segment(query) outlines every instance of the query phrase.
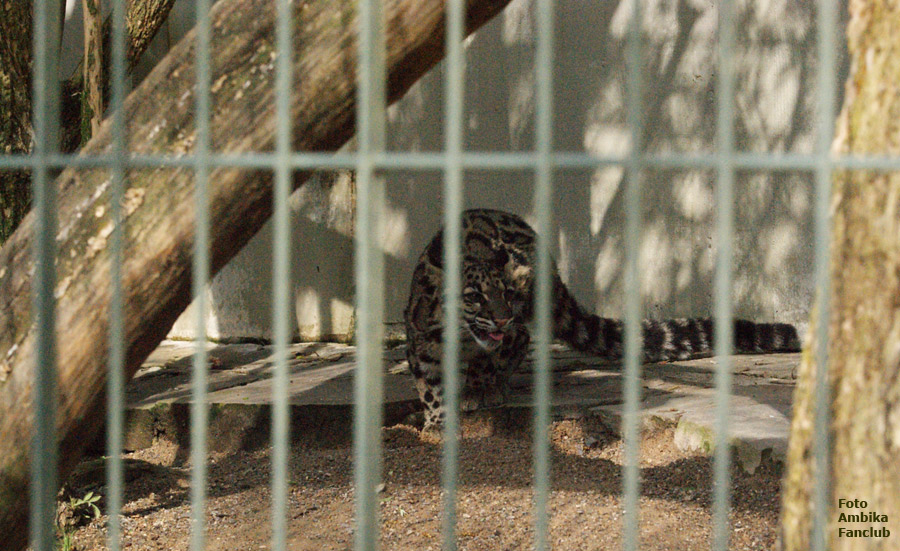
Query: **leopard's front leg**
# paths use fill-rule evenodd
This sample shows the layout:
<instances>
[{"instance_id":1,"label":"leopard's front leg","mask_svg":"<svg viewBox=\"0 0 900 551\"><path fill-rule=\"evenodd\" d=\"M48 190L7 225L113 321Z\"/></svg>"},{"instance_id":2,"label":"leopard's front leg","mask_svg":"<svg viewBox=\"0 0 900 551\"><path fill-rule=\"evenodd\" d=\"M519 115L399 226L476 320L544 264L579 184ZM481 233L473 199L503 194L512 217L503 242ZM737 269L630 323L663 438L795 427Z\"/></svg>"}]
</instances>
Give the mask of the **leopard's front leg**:
<instances>
[{"instance_id":1,"label":"leopard's front leg","mask_svg":"<svg viewBox=\"0 0 900 551\"><path fill-rule=\"evenodd\" d=\"M495 405L489 397L494 394L495 380L494 366L490 356L484 354L469 359L465 373L465 381L463 385L460 400L460 409L464 412L470 412Z\"/></svg>"},{"instance_id":2,"label":"leopard's front leg","mask_svg":"<svg viewBox=\"0 0 900 551\"><path fill-rule=\"evenodd\" d=\"M488 390L485 395L486 407L503 405L507 402L510 394L509 380L512 373L518 370L528 353L528 348L530 341L530 334L525 326L518 326L515 332L506 337L500 348L491 355L494 368L493 388Z\"/></svg>"},{"instance_id":3,"label":"leopard's front leg","mask_svg":"<svg viewBox=\"0 0 900 551\"><path fill-rule=\"evenodd\" d=\"M416 387L421 401L425 407L424 414L425 420L423 430L439 432L443 424L445 413L443 401L443 386L442 382L439 347L428 343L417 346L412 340L407 350L407 357L410 371L415 379Z\"/></svg>"},{"instance_id":4,"label":"leopard's front leg","mask_svg":"<svg viewBox=\"0 0 900 551\"><path fill-rule=\"evenodd\" d=\"M509 378L511 373L517 370L527 355L530 338L528 331L524 326L519 326L516 331L505 337L504 342L496 351L473 358L469 361L461 405L462 411L473 411L480 408L489 408L503 406L509 399Z\"/></svg>"}]
</instances>

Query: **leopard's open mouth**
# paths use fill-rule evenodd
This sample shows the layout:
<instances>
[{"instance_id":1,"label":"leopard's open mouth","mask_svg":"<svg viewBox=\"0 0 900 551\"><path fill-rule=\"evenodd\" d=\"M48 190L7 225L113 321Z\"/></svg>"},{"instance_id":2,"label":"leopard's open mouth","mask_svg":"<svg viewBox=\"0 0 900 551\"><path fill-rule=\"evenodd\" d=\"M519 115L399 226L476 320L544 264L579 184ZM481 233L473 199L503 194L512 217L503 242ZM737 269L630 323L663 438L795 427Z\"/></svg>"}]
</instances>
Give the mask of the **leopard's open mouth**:
<instances>
[{"instance_id":1,"label":"leopard's open mouth","mask_svg":"<svg viewBox=\"0 0 900 551\"><path fill-rule=\"evenodd\" d=\"M468 326L471 332L482 344L486 348L495 348L501 345L507 335L505 332L495 330L491 331L481 327L475 326Z\"/></svg>"}]
</instances>

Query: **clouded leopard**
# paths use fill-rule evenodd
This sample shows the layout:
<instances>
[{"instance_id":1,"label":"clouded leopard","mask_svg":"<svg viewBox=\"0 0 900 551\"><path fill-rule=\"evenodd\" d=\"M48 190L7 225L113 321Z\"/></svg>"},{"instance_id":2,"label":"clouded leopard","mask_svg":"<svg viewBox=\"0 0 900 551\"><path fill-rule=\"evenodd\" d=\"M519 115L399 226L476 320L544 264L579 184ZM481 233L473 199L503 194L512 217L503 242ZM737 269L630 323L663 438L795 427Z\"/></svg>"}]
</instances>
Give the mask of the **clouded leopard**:
<instances>
[{"instance_id":1,"label":"clouded leopard","mask_svg":"<svg viewBox=\"0 0 900 551\"><path fill-rule=\"evenodd\" d=\"M465 364L460 405L463 411L499 405L505 401L507 378L526 357L530 336L526 326L533 318L533 294L536 263L535 232L523 219L513 214L496 210L476 209L462 213L462 277L460 359ZM439 230L421 255L413 274L408 304L404 314L408 345L407 356L420 398L425 406L425 429L438 429L444 418L441 375L443 317L442 300L444 279L443 260L443 234ZM560 278L554 264L552 268L552 334L578 350L609 359L619 359L623 352L624 327L620 320L604 318L588 313L576 301ZM710 351L713 344L713 320L702 319L646 320L642 322L644 360L648 362L683 359ZM792 325L734 320L735 349L739 352L797 351L800 345L796 329Z\"/></svg>"}]
</instances>

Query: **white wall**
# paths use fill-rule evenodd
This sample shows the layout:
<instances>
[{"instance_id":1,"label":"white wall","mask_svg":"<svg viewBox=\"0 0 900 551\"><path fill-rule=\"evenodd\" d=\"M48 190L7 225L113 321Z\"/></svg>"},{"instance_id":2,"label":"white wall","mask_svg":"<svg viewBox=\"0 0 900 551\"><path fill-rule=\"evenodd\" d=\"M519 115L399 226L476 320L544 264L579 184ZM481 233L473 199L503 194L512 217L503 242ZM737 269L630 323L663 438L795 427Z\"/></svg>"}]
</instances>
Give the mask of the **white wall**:
<instances>
[{"instance_id":1,"label":"white wall","mask_svg":"<svg viewBox=\"0 0 900 551\"><path fill-rule=\"evenodd\" d=\"M815 32L813 0L749 0L739 9L735 138L740 149L765 152L811 152L814 141ZM812 186L809 174L740 173L737 182L734 297L736 314L762 320L804 322L812 300ZM629 133L625 122L624 47L629 3L619 0L558 0L557 7L554 140L557 150L626 153ZM711 152L715 143L715 3L710 0L649 0L645 5L645 106L648 149L659 152ZM644 233L640 248L645 314L650 317L702 316L711 314L715 251L715 174L710 171L647 171L643 201ZM534 25L531 3L515 0L506 11L467 41L466 108L466 148L480 151L530 150L534 140ZM622 169L607 168L596 170L559 170L555 176L555 254L564 277L580 301L604 316L623 315L624 218ZM352 184L346 179L321 180L298 191L292 201L296 231L294 284L300 337L343 337L352 331ZM395 330L401 319L414 261L441 221L441 175L435 172L399 171L388 173L388 209L385 241L387 318ZM213 282L209 334L218 338L271 337L270 229L268 225ZM389 147L401 151L436 151L442 148L442 67L437 68L415 85L389 113ZM533 219L532 176L526 171L468 171L465 206L502 208ZM191 336L193 324L190 309L174 326L172 336ZM191 16L180 0L180 13Z\"/></svg>"},{"instance_id":2,"label":"white wall","mask_svg":"<svg viewBox=\"0 0 900 551\"><path fill-rule=\"evenodd\" d=\"M742 150L766 152L811 152L814 142L812 124L815 77L814 9L810 1L758 0L745 3L738 20L739 53L737 57L736 144ZM812 182L810 174L740 173L736 183L734 293L736 315L765 320L804 322L812 301ZM629 133L625 120L624 52L628 2L562 0L557 2L554 139L556 149L606 154L628 152ZM713 2L692 0L651 0L644 5L646 147L657 152L709 152L715 149L715 57L717 13ZM645 316L652 317L698 316L711 315L715 255L715 173L671 170L645 173L643 208L644 230L640 251ZM473 150L530 150L534 137L534 21L530 2L518 0L468 42L466 93L466 148ZM555 175L556 256L564 278L580 301L604 316L622 316L624 307L623 285L624 247L623 172L618 167L595 170L560 170ZM395 244L397 261L388 263L388 281L408 280L416 256L439 225L441 184L439 173L393 174L390 198L392 217L409 230ZM439 150L442 146L442 83L439 69L420 81L391 112L391 146L398 150ZM469 171L465 206L503 208L533 219L532 176L524 171ZM405 301L404 287L388 294L389 319L398 320Z\"/></svg>"},{"instance_id":3,"label":"white wall","mask_svg":"<svg viewBox=\"0 0 900 551\"><path fill-rule=\"evenodd\" d=\"M348 172L318 174L293 194L290 202L293 239L291 249L293 290L292 299L298 324L294 328L294 337L303 340L350 340L353 329L353 183ZM211 338L224 340L253 338L273 339L272 308L272 224L270 220L230 263L219 272L209 287L207 334ZM196 313L192 304L179 318L170 332L170 337L189 338L194 334Z\"/></svg>"}]
</instances>

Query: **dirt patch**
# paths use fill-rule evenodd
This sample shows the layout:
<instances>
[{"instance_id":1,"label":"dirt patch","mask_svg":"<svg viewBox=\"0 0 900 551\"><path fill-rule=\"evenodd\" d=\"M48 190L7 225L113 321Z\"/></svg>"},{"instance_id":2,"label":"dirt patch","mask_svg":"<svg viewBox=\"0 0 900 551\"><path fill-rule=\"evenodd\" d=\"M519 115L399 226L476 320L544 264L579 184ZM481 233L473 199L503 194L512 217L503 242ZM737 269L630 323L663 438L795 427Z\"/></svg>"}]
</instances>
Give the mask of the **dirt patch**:
<instances>
[{"instance_id":1,"label":"dirt patch","mask_svg":"<svg viewBox=\"0 0 900 551\"><path fill-rule=\"evenodd\" d=\"M621 547L621 495L623 448L621 440L605 431L599 422L588 419L555 422L552 427L552 491L550 501L550 540L553 550L614 549ZM496 432L480 427L468 428L461 443L457 534L459 550L514 550L531 548L533 537L531 435L525 430ZM711 536L712 466L710 458L676 450L671 427L645 434L642 441L641 548L659 550L709 549ZM441 538L441 444L411 427L401 425L384 429L384 490L381 494L382 548L394 550L440 550ZM289 497L289 548L297 550L344 550L352 548L354 525L353 519L352 448L344 443L299 443L292 449ZM150 448L130 454L122 524L124 549L177 551L188 549L190 537L189 451L162 440ZM270 449L211 455L209 467L208 548L215 550L246 550L270 548ZM731 549L772 549L775 545L781 473L777 464L765 463L752 476L734 470ZM76 550L105 549L105 514L70 532ZM76 496L92 489L104 493L96 478L84 477L69 482L70 494Z\"/></svg>"}]
</instances>

